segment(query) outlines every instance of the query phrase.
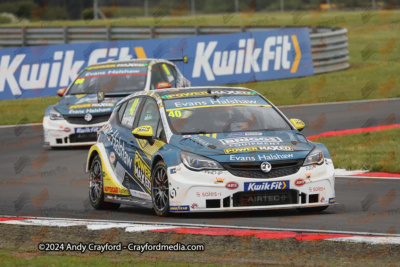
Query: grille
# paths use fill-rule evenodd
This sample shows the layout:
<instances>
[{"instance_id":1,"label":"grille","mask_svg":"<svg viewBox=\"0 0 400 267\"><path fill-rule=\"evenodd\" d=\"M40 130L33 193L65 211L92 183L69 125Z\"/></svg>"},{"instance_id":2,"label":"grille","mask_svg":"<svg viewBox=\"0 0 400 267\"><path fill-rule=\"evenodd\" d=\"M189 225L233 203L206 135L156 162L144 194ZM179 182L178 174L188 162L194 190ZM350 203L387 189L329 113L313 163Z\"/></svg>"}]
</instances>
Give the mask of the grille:
<instances>
[{"instance_id":1,"label":"grille","mask_svg":"<svg viewBox=\"0 0 400 267\"><path fill-rule=\"evenodd\" d=\"M87 125L95 124L105 122L108 120L111 114L105 114L107 115L93 116L93 117L91 121L86 121L84 118L84 116L76 117L68 116L64 116L68 123L74 124Z\"/></svg>"},{"instance_id":2,"label":"grille","mask_svg":"<svg viewBox=\"0 0 400 267\"><path fill-rule=\"evenodd\" d=\"M233 207L254 206L282 205L297 204L298 202L298 191L293 189L288 190L275 190L267 191L245 192L238 192L233 195Z\"/></svg>"},{"instance_id":3,"label":"grille","mask_svg":"<svg viewBox=\"0 0 400 267\"><path fill-rule=\"evenodd\" d=\"M70 138L70 143L84 142L88 142L97 141L97 133L84 133L80 134L74 134L70 135L69 140Z\"/></svg>"},{"instance_id":4,"label":"grille","mask_svg":"<svg viewBox=\"0 0 400 267\"><path fill-rule=\"evenodd\" d=\"M221 163L222 166L232 174L239 177L250 178L265 178L265 179L281 177L291 175L297 173L302 165L304 160L300 159L301 160L292 160L272 161L268 162L271 164L272 168L270 172L266 173L261 170L260 166L262 162L254 162L232 163Z\"/></svg>"}]
</instances>

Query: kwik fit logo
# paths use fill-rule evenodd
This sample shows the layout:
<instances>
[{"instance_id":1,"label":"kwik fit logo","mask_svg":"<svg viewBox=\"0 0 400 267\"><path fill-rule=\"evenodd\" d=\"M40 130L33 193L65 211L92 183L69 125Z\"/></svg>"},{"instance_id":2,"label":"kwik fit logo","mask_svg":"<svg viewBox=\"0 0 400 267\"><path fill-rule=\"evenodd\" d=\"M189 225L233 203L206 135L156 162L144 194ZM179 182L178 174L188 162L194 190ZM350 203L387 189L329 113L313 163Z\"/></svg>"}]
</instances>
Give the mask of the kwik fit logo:
<instances>
[{"instance_id":1,"label":"kwik fit logo","mask_svg":"<svg viewBox=\"0 0 400 267\"><path fill-rule=\"evenodd\" d=\"M244 186L245 190L243 191L257 191L276 190L281 190L290 189L290 185L289 181L277 181L273 182L248 182L244 183Z\"/></svg>"},{"instance_id":2,"label":"kwik fit logo","mask_svg":"<svg viewBox=\"0 0 400 267\"><path fill-rule=\"evenodd\" d=\"M21 95L23 90L29 90L49 88L58 88L67 87L71 81L75 80L78 75L80 70L87 65L90 65L111 60L128 60L133 58L133 53L132 48L128 47L112 48L98 48L93 50L89 46L84 52L84 60L80 54L80 61L75 54L78 48L65 50L56 46L48 46L44 54L37 57L34 61L39 63L32 63L32 57L36 57L34 53L21 53L26 50L16 51L15 56L7 55L0 56L0 93L4 92L7 83L12 93L15 97ZM142 47L134 47L134 52L137 58L146 58L146 55ZM30 64L24 64L24 62L30 61Z\"/></svg>"},{"instance_id":3,"label":"kwik fit logo","mask_svg":"<svg viewBox=\"0 0 400 267\"><path fill-rule=\"evenodd\" d=\"M298 68L301 57L301 52L298 40L296 35L281 35L279 36L271 36L266 39L261 47L255 48L256 44L254 38L243 39L239 39L237 46L239 49L220 51L217 50L218 41L202 42L197 43L196 55L192 74L192 78L199 78L203 70L207 81L214 81L216 76L250 73L252 70L254 73L287 70L291 73L296 73Z\"/></svg>"}]
</instances>

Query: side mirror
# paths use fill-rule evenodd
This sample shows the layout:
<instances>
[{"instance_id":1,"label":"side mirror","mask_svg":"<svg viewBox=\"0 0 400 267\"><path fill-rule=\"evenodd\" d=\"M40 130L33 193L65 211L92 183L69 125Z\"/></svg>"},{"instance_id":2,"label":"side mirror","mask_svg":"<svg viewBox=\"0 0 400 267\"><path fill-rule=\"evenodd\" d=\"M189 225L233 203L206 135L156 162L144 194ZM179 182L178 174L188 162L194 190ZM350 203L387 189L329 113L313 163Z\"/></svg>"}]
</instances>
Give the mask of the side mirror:
<instances>
[{"instance_id":1,"label":"side mirror","mask_svg":"<svg viewBox=\"0 0 400 267\"><path fill-rule=\"evenodd\" d=\"M139 139L143 139L147 140L150 144L151 146L154 142L153 135L153 130L151 126L142 126L135 128L132 132L132 133L135 137Z\"/></svg>"},{"instance_id":2,"label":"side mirror","mask_svg":"<svg viewBox=\"0 0 400 267\"><path fill-rule=\"evenodd\" d=\"M166 82L161 82L157 83L156 89L158 89L171 88L172 85L170 83Z\"/></svg>"},{"instance_id":3,"label":"side mirror","mask_svg":"<svg viewBox=\"0 0 400 267\"><path fill-rule=\"evenodd\" d=\"M305 124L302 120L293 118L291 119L290 120L290 121L294 126L297 130L302 131L304 129L305 125Z\"/></svg>"},{"instance_id":4,"label":"side mirror","mask_svg":"<svg viewBox=\"0 0 400 267\"><path fill-rule=\"evenodd\" d=\"M68 88L62 88L58 90L57 91L57 95L61 97L64 95L67 89Z\"/></svg>"}]
</instances>

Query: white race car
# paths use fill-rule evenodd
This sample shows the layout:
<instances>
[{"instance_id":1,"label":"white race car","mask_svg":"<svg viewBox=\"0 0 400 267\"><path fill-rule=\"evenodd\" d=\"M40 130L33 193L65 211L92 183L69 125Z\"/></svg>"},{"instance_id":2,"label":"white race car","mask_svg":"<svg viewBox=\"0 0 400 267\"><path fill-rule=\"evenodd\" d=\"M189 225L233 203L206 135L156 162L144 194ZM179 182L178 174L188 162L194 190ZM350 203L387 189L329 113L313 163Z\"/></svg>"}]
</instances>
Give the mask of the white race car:
<instances>
[{"instance_id":1,"label":"white race car","mask_svg":"<svg viewBox=\"0 0 400 267\"><path fill-rule=\"evenodd\" d=\"M58 90L57 94L63 97L55 106L50 106L46 109L43 121L44 135L44 146L57 147L83 145L89 145L94 144L97 139L97 132L108 119L116 104L124 97L136 91L148 91L154 89L158 89L174 87L182 87L190 86L190 82L184 77L174 63L170 61L161 59L138 59L127 61L115 61L98 64L87 67L81 72L73 83L69 87ZM187 58L185 57L181 60L186 64Z\"/></svg>"}]
</instances>

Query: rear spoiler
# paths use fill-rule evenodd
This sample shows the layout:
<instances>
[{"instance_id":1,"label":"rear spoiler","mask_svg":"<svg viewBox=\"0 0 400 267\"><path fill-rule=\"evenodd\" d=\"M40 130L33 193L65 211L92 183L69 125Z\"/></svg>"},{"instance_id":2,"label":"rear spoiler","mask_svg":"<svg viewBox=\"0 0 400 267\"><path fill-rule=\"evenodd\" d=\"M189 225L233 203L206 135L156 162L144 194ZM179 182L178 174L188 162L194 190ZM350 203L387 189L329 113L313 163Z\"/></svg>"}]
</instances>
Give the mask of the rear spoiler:
<instances>
[{"instance_id":1,"label":"rear spoiler","mask_svg":"<svg viewBox=\"0 0 400 267\"><path fill-rule=\"evenodd\" d=\"M165 60L172 61L181 61L186 64L188 63L188 56L184 56L181 58L177 58L167 59Z\"/></svg>"}]
</instances>

